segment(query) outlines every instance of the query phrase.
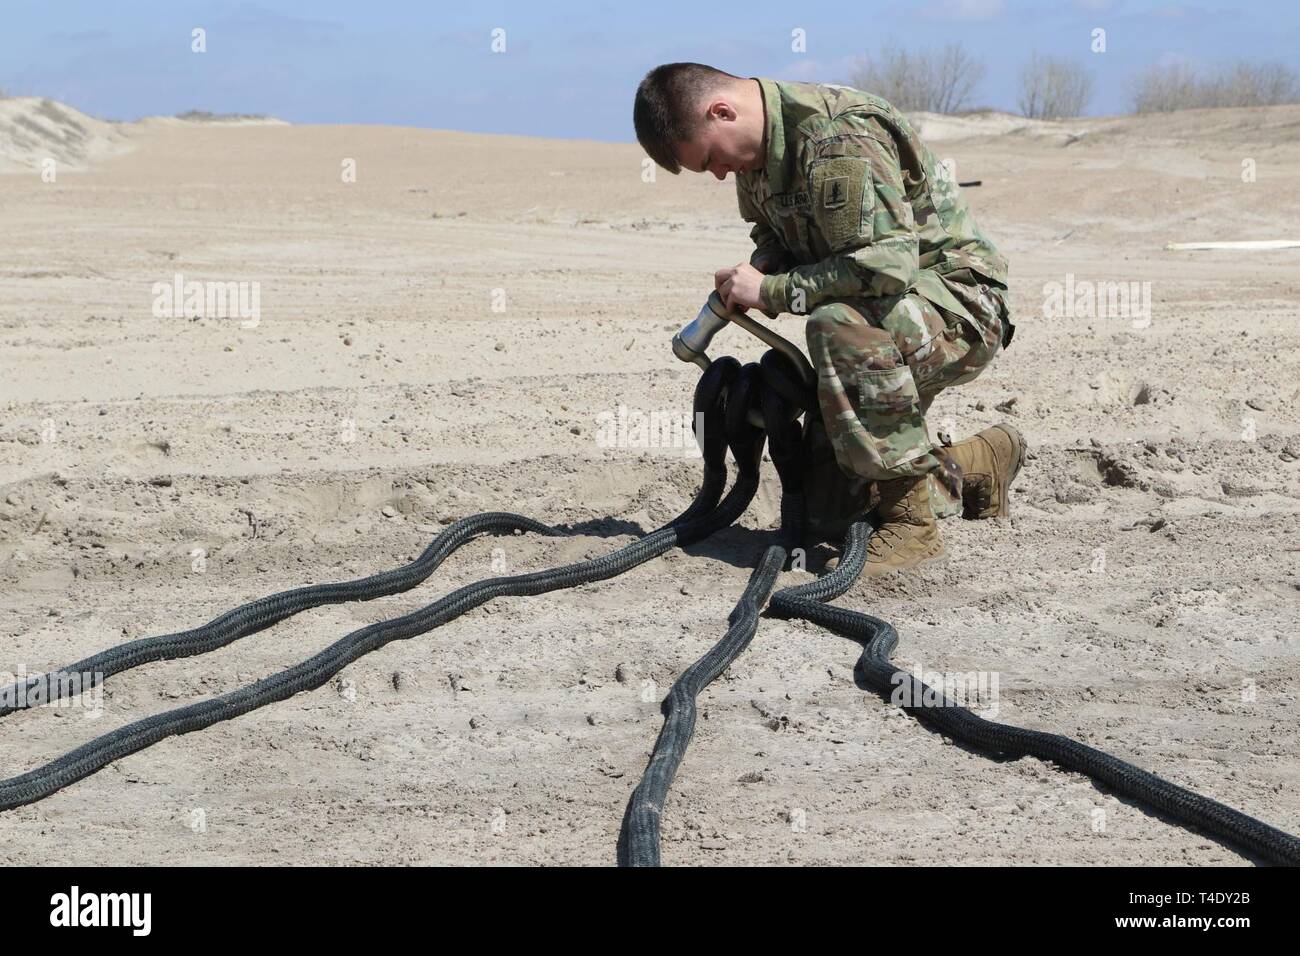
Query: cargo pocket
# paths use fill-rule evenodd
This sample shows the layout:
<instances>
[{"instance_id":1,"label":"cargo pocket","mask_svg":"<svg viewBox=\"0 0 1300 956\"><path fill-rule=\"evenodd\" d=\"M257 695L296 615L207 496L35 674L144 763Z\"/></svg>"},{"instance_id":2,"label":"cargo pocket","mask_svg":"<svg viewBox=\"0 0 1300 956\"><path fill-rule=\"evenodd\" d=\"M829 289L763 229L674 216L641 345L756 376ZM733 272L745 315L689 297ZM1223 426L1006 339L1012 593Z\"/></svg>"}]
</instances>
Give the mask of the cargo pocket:
<instances>
[{"instance_id":1,"label":"cargo pocket","mask_svg":"<svg viewBox=\"0 0 1300 956\"><path fill-rule=\"evenodd\" d=\"M918 394L911 368L905 364L890 369L880 370L860 368L858 372L859 415L877 413L889 415L905 412L917 404Z\"/></svg>"},{"instance_id":2,"label":"cargo pocket","mask_svg":"<svg viewBox=\"0 0 1300 956\"><path fill-rule=\"evenodd\" d=\"M888 471L929 451L930 446L919 394L910 368L904 364L894 368L881 370L860 368L858 372L859 400L855 407L855 420L841 431L840 442L848 446L856 474L879 480L889 477ZM848 441L850 433L855 440Z\"/></svg>"}]
</instances>

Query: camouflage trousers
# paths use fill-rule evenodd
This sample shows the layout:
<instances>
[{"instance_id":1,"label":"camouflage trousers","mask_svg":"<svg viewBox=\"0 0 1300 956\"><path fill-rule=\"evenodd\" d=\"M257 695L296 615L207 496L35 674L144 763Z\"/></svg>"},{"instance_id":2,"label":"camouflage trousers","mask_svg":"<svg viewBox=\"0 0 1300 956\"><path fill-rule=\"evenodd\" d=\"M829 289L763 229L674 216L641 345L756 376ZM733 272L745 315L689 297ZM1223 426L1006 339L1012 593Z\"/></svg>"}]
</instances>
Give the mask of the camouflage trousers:
<instances>
[{"instance_id":1,"label":"camouflage trousers","mask_svg":"<svg viewBox=\"0 0 1300 956\"><path fill-rule=\"evenodd\" d=\"M876 481L929 474L946 466L946 460L936 453L925 418L934 397L943 389L973 380L987 367L1002 345L1004 322L1008 316L1005 290L963 269L945 284L974 318L974 322L942 310L916 292L895 296L838 299L820 304L807 318L806 331L808 350L818 377L817 392L823 421L839 467L847 476Z\"/></svg>"}]
</instances>

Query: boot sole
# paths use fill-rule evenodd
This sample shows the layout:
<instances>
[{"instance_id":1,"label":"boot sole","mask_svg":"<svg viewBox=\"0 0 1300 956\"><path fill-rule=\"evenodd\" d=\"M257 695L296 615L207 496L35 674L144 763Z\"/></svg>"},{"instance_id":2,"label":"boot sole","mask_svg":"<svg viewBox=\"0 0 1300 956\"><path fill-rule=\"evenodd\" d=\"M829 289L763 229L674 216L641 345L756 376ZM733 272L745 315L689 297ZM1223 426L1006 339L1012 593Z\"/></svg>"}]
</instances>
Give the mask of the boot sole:
<instances>
[{"instance_id":1,"label":"boot sole","mask_svg":"<svg viewBox=\"0 0 1300 956\"><path fill-rule=\"evenodd\" d=\"M1012 445L1015 464L1005 481L999 481L998 488L999 507L996 516L1002 517L1010 515L1010 507L1009 488L1022 469L1027 459L1027 445L1018 429L1011 425L1000 423L992 427L1000 429L1007 435Z\"/></svg>"}]
</instances>

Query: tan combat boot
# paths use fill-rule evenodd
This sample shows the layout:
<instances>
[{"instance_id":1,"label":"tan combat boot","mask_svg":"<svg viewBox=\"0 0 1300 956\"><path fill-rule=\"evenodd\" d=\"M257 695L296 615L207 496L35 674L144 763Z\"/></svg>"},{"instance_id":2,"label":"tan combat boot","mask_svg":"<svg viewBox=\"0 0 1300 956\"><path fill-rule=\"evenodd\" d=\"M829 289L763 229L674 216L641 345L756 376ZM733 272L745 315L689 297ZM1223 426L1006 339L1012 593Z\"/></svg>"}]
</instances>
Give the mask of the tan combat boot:
<instances>
[{"instance_id":1,"label":"tan combat boot","mask_svg":"<svg viewBox=\"0 0 1300 956\"><path fill-rule=\"evenodd\" d=\"M1026 444L1017 429L1010 425L1000 424L991 427L947 449L946 454L957 462L963 473L963 516L967 520L1009 515L1009 487L1024 464L1026 455Z\"/></svg>"},{"instance_id":2,"label":"tan combat boot","mask_svg":"<svg viewBox=\"0 0 1300 956\"><path fill-rule=\"evenodd\" d=\"M900 570L913 567L943 555L944 549L930 499L930 486L928 475L917 478L902 478L878 483L880 499L877 511L878 525L868 541L868 559L863 573L868 577L877 577Z\"/></svg>"}]
</instances>

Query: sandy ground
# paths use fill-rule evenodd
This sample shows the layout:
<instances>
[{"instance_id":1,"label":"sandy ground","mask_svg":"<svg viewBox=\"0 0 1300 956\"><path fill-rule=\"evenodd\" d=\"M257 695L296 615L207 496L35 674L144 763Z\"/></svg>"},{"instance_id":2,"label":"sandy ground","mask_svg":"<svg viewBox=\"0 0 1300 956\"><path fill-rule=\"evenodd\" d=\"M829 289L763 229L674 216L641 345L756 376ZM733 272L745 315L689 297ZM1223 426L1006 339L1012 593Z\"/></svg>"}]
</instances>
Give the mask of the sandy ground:
<instances>
[{"instance_id":1,"label":"sandy ground","mask_svg":"<svg viewBox=\"0 0 1300 956\"><path fill-rule=\"evenodd\" d=\"M607 553L676 514L695 490L700 462L681 448L601 447L601 426L624 405L632 415L685 411L697 374L671 357L670 334L697 312L716 268L748 256L731 186L695 176L644 181L637 147L382 128L153 123L113 127L113 149L50 184L30 164L0 176L0 648L0 670L36 672L124 640L197 625L242 602L280 589L385 570L417 554L445 522L482 510L516 510L582 531L569 539L484 538L463 549L420 589L374 602L318 609L202 658L151 665L107 681L102 707L40 708L0 720L5 776L36 767L99 732L237 687L310 655L356 627L407 612L468 581ZM1032 131L998 118L936 125L941 155L953 158L984 226L1010 258L1018 338L984 378L940 397L932 416L962 436L1010 416L1035 446L1009 520L944 523L950 560L840 599L896 622L905 666L997 675L999 719L1075 736L1293 832L1299 831L1300 383L1300 253L1165 253L1166 241L1295 237L1294 197L1300 194L1300 107L1088 122ZM738 527L610 581L531 599L501 599L433 633L370 654L325 688L127 758L40 803L0 815L0 838L12 863L612 863L622 811L660 728L659 701L677 674L716 640L777 515L774 475ZM802 623L764 621L750 650L701 698L702 719L664 815L667 863L1244 864L1245 857L1040 761L996 762L952 744L854 683L856 645ZM260 322L153 315L154 284L186 279L260 283ZM1123 316L1043 317L1046 287L1077 280L1150 282L1150 326ZM733 330L714 349L755 358L758 346ZM778 328L801 341L796 319Z\"/></svg>"}]
</instances>

